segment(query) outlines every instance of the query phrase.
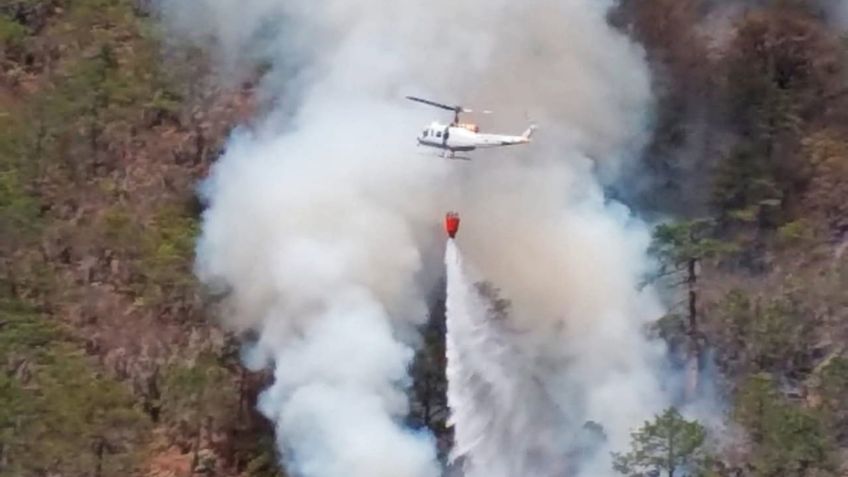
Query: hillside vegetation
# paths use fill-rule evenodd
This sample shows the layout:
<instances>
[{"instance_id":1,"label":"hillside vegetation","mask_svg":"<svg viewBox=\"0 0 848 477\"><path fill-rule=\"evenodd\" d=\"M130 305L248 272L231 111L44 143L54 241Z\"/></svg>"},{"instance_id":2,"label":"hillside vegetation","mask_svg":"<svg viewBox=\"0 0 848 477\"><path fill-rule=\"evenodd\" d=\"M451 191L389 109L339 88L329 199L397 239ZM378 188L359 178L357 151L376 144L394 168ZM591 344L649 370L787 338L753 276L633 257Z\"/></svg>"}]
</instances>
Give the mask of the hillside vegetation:
<instances>
[{"instance_id":1,"label":"hillside vegetation","mask_svg":"<svg viewBox=\"0 0 848 477\"><path fill-rule=\"evenodd\" d=\"M269 428L253 412L253 401L264 377L247 374L239 365L234 341L206 319L206 307L190 271L199 210L193 192L232 125L249 117L250 92L218 89L206 71L207 65L197 51L162 48L153 21L128 0L11 0L0 4L0 293L0 476L64 475L68 476L187 475L191 468L216 475L272 475L276 473Z\"/></svg>"},{"instance_id":2,"label":"hillside vegetation","mask_svg":"<svg viewBox=\"0 0 848 477\"><path fill-rule=\"evenodd\" d=\"M279 476L271 429L253 408L267 376L249 373L239 365L237 339L214 326L214 303L205 298L191 274L199 208L193 189L217 155L231 127L252 117L251 86L222 88L200 50L165 46L143 3L129 0L3 0L0 4L0 372L0 476L92 476ZM654 137L640 165L651 177L649 189L621 188L640 213L669 220L657 228L653 250L665 273L652 279L679 299L654 330L670 344L672 362L689 373L684 402L715 381L742 433L736 446L714 450L704 466L713 476L848 476L848 215L848 45L841 26L832 23L824 1L622 0L609 20L644 47L653 70L658 101ZM411 425L432 428L443 452L451 446L444 393L444 295L434 294L424 347L413 367ZM687 430L702 444L701 429L669 412L658 420ZM638 454L621 455L620 469L638 469Z\"/></svg>"},{"instance_id":3,"label":"hillside vegetation","mask_svg":"<svg viewBox=\"0 0 848 477\"><path fill-rule=\"evenodd\" d=\"M677 365L687 370L690 395L701 393L706 380L717 381L735 422L744 426L745 438L722 456L713 470L721 475L786 476L847 475L848 349L848 256L844 253L848 240L848 115L848 40L828 15L828 2L803 1L741 2L712 2L692 0L624 1L612 20L645 46L654 71L659 102L655 137L643 161L652 171L654 190L634 194L645 210L678 220L657 227L653 251L664 266L663 277L653 277L676 296L671 313L658 322L657 331L670 342Z\"/></svg>"}]
</instances>

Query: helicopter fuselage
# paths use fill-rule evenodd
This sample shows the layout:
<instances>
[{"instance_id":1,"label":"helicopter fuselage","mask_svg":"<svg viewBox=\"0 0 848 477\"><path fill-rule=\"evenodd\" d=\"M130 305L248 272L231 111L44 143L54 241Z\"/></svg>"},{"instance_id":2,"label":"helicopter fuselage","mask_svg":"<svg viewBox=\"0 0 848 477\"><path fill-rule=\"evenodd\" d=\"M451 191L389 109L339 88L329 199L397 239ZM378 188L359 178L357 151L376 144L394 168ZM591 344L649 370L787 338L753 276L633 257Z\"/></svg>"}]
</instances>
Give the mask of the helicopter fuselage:
<instances>
[{"instance_id":1,"label":"helicopter fuselage","mask_svg":"<svg viewBox=\"0 0 848 477\"><path fill-rule=\"evenodd\" d=\"M422 131L417 138L419 145L436 148L451 152L464 151L472 151L476 149L498 147L523 144L529 143L534 127L529 128L523 135L504 135L479 133L479 128L471 124L442 124L434 121Z\"/></svg>"}]
</instances>

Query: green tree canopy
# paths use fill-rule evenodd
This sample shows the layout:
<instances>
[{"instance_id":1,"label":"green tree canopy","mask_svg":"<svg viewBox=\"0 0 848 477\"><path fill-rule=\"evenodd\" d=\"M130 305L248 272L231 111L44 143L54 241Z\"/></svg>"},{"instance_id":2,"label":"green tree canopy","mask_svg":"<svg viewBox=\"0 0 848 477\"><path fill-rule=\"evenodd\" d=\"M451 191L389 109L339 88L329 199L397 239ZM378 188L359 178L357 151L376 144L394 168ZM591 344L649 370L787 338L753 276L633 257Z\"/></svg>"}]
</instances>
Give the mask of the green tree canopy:
<instances>
[{"instance_id":1,"label":"green tree canopy","mask_svg":"<svg viewBox=\"0 0 848 477\"><path fill-rule=\"evenodd\" d=\"M714 222L710 219L697 219L693 220L661 224L654 229L652 242L649 252L659 259L662 273L684 272L691 261L698 261L734 251L736 249L732 245L711 237Z\"/></svg>"},{"instance_id":2,"label":"green tree canopy","mask_svg":"<svg viewBox=\"0 0 848 477\"><path fill-rule=\"evenodd\" d=\"M766 374L757 374L748 379L738 393L736 407L734 412L737 422L744 425L748 431L754 447L750 462L757 477L777 477L804 476L814 469L826 471L832 467L830 457L830 445L822 425L811 412L787 401L777 390L771 377Z\"/></svg>"},{"instance_id":3,"label":"green tree canopy","mask_svg":"<svg viewBox=\"0 0 848 477\"><path fill-rule=\"evenodd\" d=\"M848 442L848 359L840 356L830 361L821 371L819 391L822 399L821 406L830 428L838 440L843 443Z\"/></svg>"},{"instance_id":4,"label":"green tree canopy","mask_svg":"<svg viewBox=\"0 0 848 477\"><path fill-rule=\"evenodd\" d=\"M660 474L670 477L701 476L706 466L706 455L704 449L706 434L705 428L699 422L686 420L673 406L655 417L653 421L647 422L637 431L632 434L631 451L626 454L613 454L615 471L630 477L645 477Z\"/></svg>"},{"instance_id":5,"label":"green tree canopy","mask_svg":"<svg viewBox=\"0 0 848 477\"><path fill-rule=\"evenodd\" d=\"M17 302L0 300L0 356L6 358L0 373L0 476L39 475L60 474L71 476L131 475L137 462L138 444L148 428L143 415L136 407L133 397L125 387L97 370L60 327Z\"/></svg>"}]
</instances>

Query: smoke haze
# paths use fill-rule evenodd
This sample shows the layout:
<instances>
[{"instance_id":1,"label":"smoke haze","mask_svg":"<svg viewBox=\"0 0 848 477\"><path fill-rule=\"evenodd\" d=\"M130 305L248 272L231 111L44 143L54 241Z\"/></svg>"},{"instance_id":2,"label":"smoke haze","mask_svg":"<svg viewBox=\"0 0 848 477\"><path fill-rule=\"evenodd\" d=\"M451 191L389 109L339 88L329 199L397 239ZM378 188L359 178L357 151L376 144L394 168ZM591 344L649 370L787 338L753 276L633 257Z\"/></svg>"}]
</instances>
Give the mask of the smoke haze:
<instances>
[{"instance_id":1,"label":"smoke haze","mask_svg":"<svg viewBox=\"0 0 848 477\"><path fill-rule=\"evenodd\" d=\"M229 291L225 321L235 331L253 331L260 337L247 358L254 366L274 365L276 382L261 397L261 410L277 424L279 446L290 469L304 477L425 477L439 474L431 437L412 433L398 424L406 412L407 367L413 355L414 329L426 318L424 298L441 271L441 219L446 210L458 210L464 219L459 241L479 276L497 285L512 303L510 325L520 331L509 345L522 357L518 367L539 380L563 414L563 428L549 430L571 440L589 419L602 425L611 449L625 445L629 429L666 404L655 372L663 348L643 338L642 327L661 312L652 290L635 291L640 275L650 267L645 255L650 233L621 205L606 200L601 184L621 177L644 144L652 103L649 78L641 49L607 25L605 15L612 2L593 0L346 1L220 0L185 2L162 0L161 8L175 38L186 38L213 49L226 73L261 63L268 65L263 92L277 106L254 130L235 133L202 189L208 205L198 250L197 276L212 288ZM419 153L413 142L418 131L433 119L448 120L444 112L404 101L406 93L496 110L494 116L478 118L486 131L517 133L526 127L526 115L541 124L537 141L526 147L474 154L475 162L452 162ZM609 475L607 457L585 462L586 475ZM522 401L509 408L521 413Z\"/></svg>"},{"instance_id":2,"label":"smoke haze","mask_svg":"<svg viewBox=\"0 0 848 477\"><path fill-rule=\"evenodd\" d=\"M844 30L848 28L848 1L844 0L831 0L826 3L830 17L833 23Z\"/></svg>"}]
</instances>

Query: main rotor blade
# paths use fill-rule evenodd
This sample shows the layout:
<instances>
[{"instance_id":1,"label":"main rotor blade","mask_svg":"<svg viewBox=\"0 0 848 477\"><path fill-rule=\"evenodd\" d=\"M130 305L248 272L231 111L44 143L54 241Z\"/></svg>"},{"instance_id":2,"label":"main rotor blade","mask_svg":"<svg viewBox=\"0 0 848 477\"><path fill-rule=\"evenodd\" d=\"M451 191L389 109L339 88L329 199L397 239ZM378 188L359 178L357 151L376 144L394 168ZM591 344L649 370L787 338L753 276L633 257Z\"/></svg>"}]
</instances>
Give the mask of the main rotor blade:
<instances>
[{"instance_id":1,"label":"main rotor blade","mask_svg":"<svg viewBox=\"0 0 848 477\"><path fill-rule=\"evenodd\" d=\"M416 97L410 96L406 96L407 99L436 107L447 110L457 112L463 109L459 106L450 106L432 101Z\"/></svg>"}]
</instances>

